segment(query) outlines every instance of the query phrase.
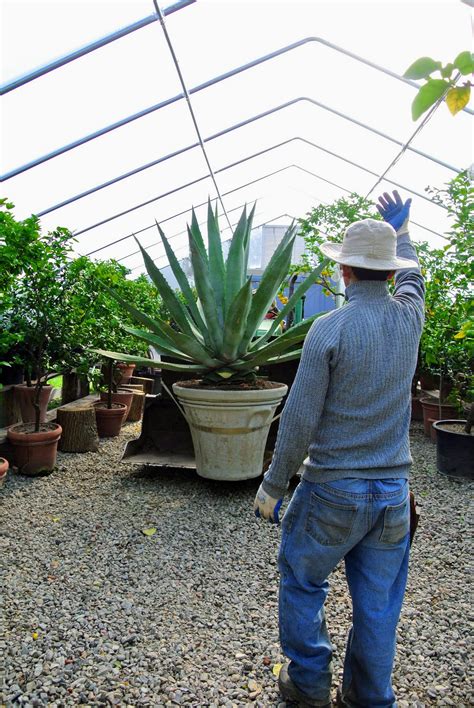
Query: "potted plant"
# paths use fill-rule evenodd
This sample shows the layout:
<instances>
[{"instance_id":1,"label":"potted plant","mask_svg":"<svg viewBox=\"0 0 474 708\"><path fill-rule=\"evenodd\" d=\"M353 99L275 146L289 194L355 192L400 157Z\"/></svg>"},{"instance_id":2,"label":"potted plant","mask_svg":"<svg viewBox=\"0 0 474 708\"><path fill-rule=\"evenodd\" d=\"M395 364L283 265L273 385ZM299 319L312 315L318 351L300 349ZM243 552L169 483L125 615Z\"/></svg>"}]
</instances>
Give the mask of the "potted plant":
<instances>
[{"instance_id":1,"label":"potted plant","mask_svg":"<svg viewBox=\"0 0 474 708\"><path fill-rule=\"evenodd\" d=\"M126 409L123 418L123 422L125 422L129 412L133 397L133 391L119 388L122 380L122 370L118 365L113 362L111 366L110 361L104 366L105 379L106 381L106 390L100 390L100 400L115 403L124 404ZM98 387L103 389L103 381L101 386Z\"/></svg>"},{"instance_id":2,"label":"potted plant","mask_svg":"<svg viewBox=\"0 0 474 708\"><path fill-rule=\"evenodd\" d=\"M125 326L126 331L154 346L167 359L154 363L164 369L194 375L195 379L173 383L173 391L191 430L198 474L207 478L233 480L252 478L261 475L266 438L275 411L287 390L287 386L258 377L259 366L269 363L281 362L299 358L303 341L316 315L281 333L280 324L307 290L314 283L325 266L326 261L312 271L272 322L271 327L260 337L255 334L288 272L296 229L292 225L276 249L254 293L247 272L250 236L255 206L249 214L245 208L233 234L226 262L223 256L217 216L209 202L207 222L208 245L206 249L194 210L188 232L191 259L197 296L197 303L190 284L162 230L158 228L172 271L181 289L183 298L178 297L145 250L140 246L148 273L173 318L173 326L145 315L115 294L124 309L146 328L140 329ZM100 351L102 355L121 361L133 361L139 366L145 364L144 360L114 352Z\"/></svg>"},{"instance_id":3,"label":"potted plant","mask_svg":"<svg viewBox=\"0 0 474 708\"><path fill-rule=\"evenodd\" d=\"M113 372L114 364L113 360L109 360L107 366L107 392L101 400L93 404L95 411L97 427L99 437L115 437L119 435L123 421L125 420L128 410L126 404L113 399ZM130 393L130 400L134 394Z\"/></svg>"},{"instance_id":4,"label":"potted plant","mask_svg":"<svg viewBox=\"0 0 474 708\"><path fill-rule=\"evenodd\" d=\"M14 449L14 465L23 473L33 475L54 469L56 459L57 445L62 432L61 426L53 422L45 422L44 402L51 396L47 380L54 375L55 363L62 346L62 303L65 292L65 273L72 235L68 230L61 227L44 235L40 233L39 220L35 220L35 235L28 247L28 258L24 257L21 274L17 279L13 287L14 296L11 300L9 314L14 330L25 334L21 346L21 355L25 368L27 381L26 385L16 387L14 391L20 395L23 423L14 425L8 429L7 436Z\"/></svg>"},{"instance_id":5,"label":"potted plant","mask_svg":"<svg viewBox=\"0 0 474 708\"><path fill-rule=\"evenodd\" d=\"M434 200L445 206L452 221L451 229L446 234L447 243L443 248L435 249L424 243L419 249L421 266L425 276L426 289L425 324L420 343L421 369L437 377L438 398L430 397L422 399L425 428L425 433L436 441L436 429L432 426L436 420L457 418L459 401L456 389L459 381L472 370L472 349L465 345L468 341L462 326L471 319L473 266L470 256L472 248L472 233L471 210L473 191L468 173L464 171L448 183L446 190L427 188Z\"/></svg>"}]
</instances>

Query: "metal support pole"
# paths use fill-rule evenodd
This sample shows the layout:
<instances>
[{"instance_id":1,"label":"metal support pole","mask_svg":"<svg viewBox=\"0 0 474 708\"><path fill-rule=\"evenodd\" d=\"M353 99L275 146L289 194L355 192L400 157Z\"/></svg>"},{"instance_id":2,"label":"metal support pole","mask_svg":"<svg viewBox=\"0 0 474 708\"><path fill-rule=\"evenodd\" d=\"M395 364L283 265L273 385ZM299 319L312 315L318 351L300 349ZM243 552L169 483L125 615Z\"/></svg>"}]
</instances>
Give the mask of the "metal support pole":
<instances>
[{"instance_id":1,"label":"metal support pole","mask_svg":"<svg viewBox=\"0 0 474 708\"><path fill-rule=\"evenodd\" d=\"M378 178L378 174L353 161L310 141L300 137L294 137L248 156L216 170L216 174L230 169L246 162L249 160L267 153L273 150L298 140L308 145L320 150ZM145 201L100 221L75 233L76 236L103 225L134 211L188 187L208 179L208 174L189 182L179 187ZM387 182L408 191L438 207L446 209L444 205L434 202L423 194L411 189L407 186L392 180L386 179Z\"/></svg>"},{"instance_id":2,"label":"metal support pole","mask_svg":"<svg viewBox=\"0 0 474 708\"><path fill-rule=\"evenodd\" d=\"M364 123L309 97L299 97L244 120L209 136L203 139L204 143L210 142L229 133L266 117L279 111L303 101L334 114L393 143L403 147L402 142ZM43 216L112 185L182 154L199 146L199 141L165 155L113 178L38 212L37 216ZM407 150L411 151L452 171L458 173L461 169L447 163L408 145Z\"/></svg>"},{"instance_id":3,"label":"metal support pole","mask_svg":"<svg viewBox=\"0 0 474 708\"><path fill-rule=\"evenodd\" d=\"M211 79L189 90L190 95L201 91L222 81L252 68L311 42L316 42L342 53L356 60L418 89L419 85L415 82L404 78L385 68L368 61L318 37L308 37L273 52ZM184 94L179 94L118 121L81 138L71 143L10 171L0 177L2 181L9 179L44 162L123 126L138 119L178 101L184 98ZM469 113L474 113L471 109L464 108L463 110Z\"/></svg>"},{"instance_id":4,"label":"metal support pole","mask_svg":"<svg viewBox=\"0 0 474 708\"><path fill-rule=\"evenodd\" d=\"M157 16L154 14L137 21L78 49L28 73L6 83L0 86L0 95L3 95L24 85L93 51L100 48L158 20ZM197 1L195 0L182 0L162 10L165 15L171 14Z\"/></svg>"}]
</instances>

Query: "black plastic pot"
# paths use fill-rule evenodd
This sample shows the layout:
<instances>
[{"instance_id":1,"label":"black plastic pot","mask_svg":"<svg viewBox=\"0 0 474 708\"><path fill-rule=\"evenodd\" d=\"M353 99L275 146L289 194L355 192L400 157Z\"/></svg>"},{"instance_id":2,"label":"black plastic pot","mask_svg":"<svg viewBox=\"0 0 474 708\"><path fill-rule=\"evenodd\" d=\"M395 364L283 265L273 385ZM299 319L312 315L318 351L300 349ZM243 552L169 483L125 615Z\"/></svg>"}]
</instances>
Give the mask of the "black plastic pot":
<instances>
[{"instance_id":1,"label":"black plastic pot","mask_svg":"<svg viewBox=\"0 0 474 708\"><path fill-rule=\"evenodd\" d=\"M433 423L436 433L437 457L437 467L440 472L450 476L461 477L469 479L474 479L474 436L461 433L454 430L444 429L453 426L466 424L466 420L441 420Z\"/></svg>"}]
</instances>

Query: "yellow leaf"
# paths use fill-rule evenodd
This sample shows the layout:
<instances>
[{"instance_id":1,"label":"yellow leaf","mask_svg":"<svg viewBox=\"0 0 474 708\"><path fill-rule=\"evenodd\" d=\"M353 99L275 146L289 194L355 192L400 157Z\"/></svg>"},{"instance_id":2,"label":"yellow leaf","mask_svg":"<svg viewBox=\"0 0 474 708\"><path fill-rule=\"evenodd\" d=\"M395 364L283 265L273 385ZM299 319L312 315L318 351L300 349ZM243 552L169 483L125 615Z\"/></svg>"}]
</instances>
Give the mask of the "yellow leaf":
<instances>
[{"instance_id":1,"label":"yellow leaf","mask_svg":"<svg viewBox=\"0 0 474 708\"><path fill-rule=\"evenodd\" d=\"M458 339L456 340L462 339L466 337L466 331L465 331L462 330L455 335L454 334L454 339Z\"/></svg>"},{"instance_id":2,"label":"yellow leaf","mask_svg":"<svg viewBox=\"0 0 474 708\"><path fill-rule=\"evenodd\" d=\"M277 663L273 666L272 673L278 678L283 665L282 663Z\"/></svg>"},{"instance_id":3,"label":"yellow leaf","mask_svg":"<svg viewBox=\"0 0 474 708\"><path fill-rule=\"evenodd\" d=\"M38 631L37 633L36 631L32 633L32 636L33 640L37 640L39 636Z\"/></svg>"},{"instance_id":4,"label":"yellow leaf","mask_svg":"<svg viewBox=\"0 0 474 708\"><path fill-rule=\"evenodd\" d=\"M54 516L56 517L52 517L52 521L55 522L59 522L61 519L61 517L59 516Z\"/></svg>"},{"instance_id":5,"label":"yellow leaf","mask_svg":"<svg viewBox=\"0 0 474 708\"><path fill-rule=\"evenodd\" d=\"M226 379L232 376L234 372L233 372L229 370L220 370L216 372L219 376L225 379Z\"/></svg>"},{"instance_id":6,"label":"yellow leaf","mask_svg":"<svg viewBox=\"0 0 474 708\"><path fill-rule=\"evenodd\" d=\"M142 533L147 536L152 536L156 533L157 529L152 527L153 528L150 528L142 529Z\"/></svg>"},{"instance_id":7,"label":"yellow leaf","mask_svg":"<svg viewBox=\"0 0 474 708\"><path fill-rule=\"evenodd\" d=\"M466 106L470 99L470 85L465 87L456 87L449 90L446 97L446 102L451 113L454 116Z\"/></svg>"}]
</instances>

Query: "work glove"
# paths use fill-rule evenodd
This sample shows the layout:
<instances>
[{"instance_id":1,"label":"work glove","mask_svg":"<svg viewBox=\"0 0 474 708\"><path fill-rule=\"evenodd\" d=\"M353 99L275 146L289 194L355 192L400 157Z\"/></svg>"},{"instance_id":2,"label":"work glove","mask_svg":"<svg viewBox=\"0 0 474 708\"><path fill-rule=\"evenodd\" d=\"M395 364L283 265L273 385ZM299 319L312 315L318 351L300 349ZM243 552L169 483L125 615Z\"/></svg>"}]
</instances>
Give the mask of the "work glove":
<instances>
[{"instance_id":1,"label":"work glove","mask_svg":"<svg viewBox=\"0 0 474 708\"><path fill-rule=\"evenodd\" d=\"M408 229L409 214L412 198L407 199L404 204L398 192L394 189L393 194L393 199L387 191L379 198L379 202L377 208L383 219L393 227L397 234L405 233Z\"/></svg>"},{"instance_id":2,"label":"work glove","mask_svg":"<svg viewBox=\"0 0 474 708\"><path fill-rule=\"evenodd\" d=\"M256 516L267 520L273 523L279 524L279 511L282 504L282 499L275 499L265 492L262 485L260 485L255 498L254 505L254 511Z\"/></svg>"}]
</instances>

